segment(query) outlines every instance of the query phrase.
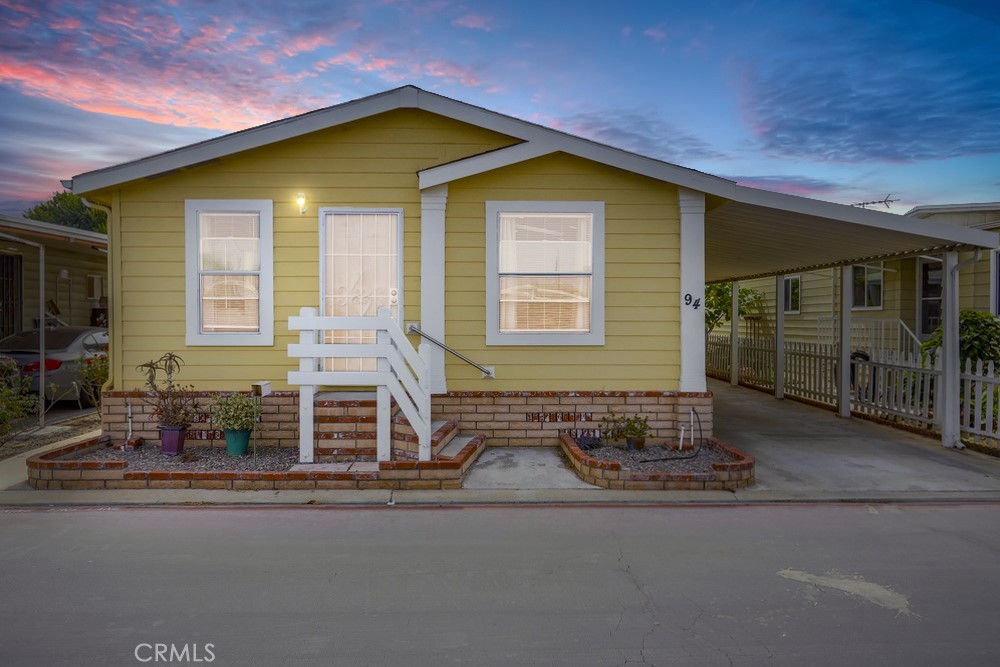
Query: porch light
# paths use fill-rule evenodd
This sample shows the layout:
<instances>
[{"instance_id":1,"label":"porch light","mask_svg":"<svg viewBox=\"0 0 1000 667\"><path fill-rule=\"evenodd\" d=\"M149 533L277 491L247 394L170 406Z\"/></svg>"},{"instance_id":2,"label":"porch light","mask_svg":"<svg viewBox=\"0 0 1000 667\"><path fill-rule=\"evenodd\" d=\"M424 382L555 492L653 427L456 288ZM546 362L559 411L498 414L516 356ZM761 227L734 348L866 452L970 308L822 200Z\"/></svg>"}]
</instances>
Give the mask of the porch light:
<instances>
[{"instance_id":1,"label":"porch light","mask_svg":"<svg viewBox=\"0 0 1000 667\"><path fill-rule=\"evenodd\" d=\"M298 193L296 196L296 203L299 209L300 214L304 214L308 209L308 202L305 193Z\"/></svg>"}]
</instances>

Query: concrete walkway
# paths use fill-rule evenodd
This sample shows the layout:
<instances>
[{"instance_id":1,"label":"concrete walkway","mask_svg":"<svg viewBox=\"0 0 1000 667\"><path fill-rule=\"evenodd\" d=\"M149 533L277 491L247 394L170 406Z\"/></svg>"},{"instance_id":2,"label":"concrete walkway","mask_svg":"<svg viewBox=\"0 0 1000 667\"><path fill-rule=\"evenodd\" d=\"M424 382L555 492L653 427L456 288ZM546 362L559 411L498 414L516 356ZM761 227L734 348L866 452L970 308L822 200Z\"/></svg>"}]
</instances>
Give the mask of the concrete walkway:
<instances>
[{"instance_id":1,"label":"concrete walkway","mask_svg":"<svg viewBox=\"0 0 1000 667\"><path fill-rule=\"evenodd\" d=\"M757 486L741 491L619 491L602 489L580 482L565 465L556 449L520 448L489 448L467 477L464 489L444 491L233 491L191 490L33 491L25 485L25 455L0 462L0 506L37 505L251 504L272 505L326 504L357 505L416 505L552 503L682 503L895 502L1000 501L1000 459L973 452L944 449L938 441L858 419L843 419L828 411L787 400L781 401L763 393L710 380L709 389L715 393L715 435L757 458Z\"/></svg>"}]
</instances>

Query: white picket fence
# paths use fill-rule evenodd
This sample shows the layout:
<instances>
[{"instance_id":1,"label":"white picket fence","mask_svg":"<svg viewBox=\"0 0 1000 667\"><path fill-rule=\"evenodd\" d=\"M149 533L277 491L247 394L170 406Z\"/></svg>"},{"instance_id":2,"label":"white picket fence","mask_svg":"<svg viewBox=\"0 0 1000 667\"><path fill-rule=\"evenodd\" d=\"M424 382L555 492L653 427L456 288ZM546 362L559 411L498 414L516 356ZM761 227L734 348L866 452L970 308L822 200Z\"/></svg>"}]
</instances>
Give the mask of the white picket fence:
<instances>
[{"instance_id":1,"label":"white picket fence","mask_svg":"<svg viewBox=\"0 0 1000 667\"><path fill-rule=\"evenodd\" d=\"M300 444L300 462L312 463L314 435L313 401L318 386L375 387L377 396L377 459L384 462L391 459L391 402L393 398L418 436L419 460L426 461L431 459L431 403L426 344L421 344L419 354L409 342L388 308L380 308L376 317L320 317L316 308L301 308L299 316L289 317L289 330L300 332L300 343L287 345L289 357L299 358L299 370L288 372L288 384L300 386L299 414ZM340 330L375 330L376 344L323 343L323 332ZM325 370L325 360L333 358L376 359L376 371L343 371Z\"/></svg>"},{"instance_id":2,"label":"white picket fence","mask_svg":"<svg viewBox=\"0 0 1000 667\"><path fill-rule=\"evenodd\" d=\"M937 393L940 389L942 372L940 355L923 355L918 352L903 353L891 350L882 354L875 352L870 359L854 357L851 362L851 408L853 412L930 430L938 430L941 418L933 408L940 403ZM960 375L960 429L965 438L1000 450L1000 366L992 362L986 363L967 360ZM832 406L837 403L837 349L834 345L785 341L785 395ZM774 339L740 338L740 383L768 390L774 389ZM707 338L706 375L730 381L731 349L729 335L713 334Z\"/></svg>"}]
</instances>

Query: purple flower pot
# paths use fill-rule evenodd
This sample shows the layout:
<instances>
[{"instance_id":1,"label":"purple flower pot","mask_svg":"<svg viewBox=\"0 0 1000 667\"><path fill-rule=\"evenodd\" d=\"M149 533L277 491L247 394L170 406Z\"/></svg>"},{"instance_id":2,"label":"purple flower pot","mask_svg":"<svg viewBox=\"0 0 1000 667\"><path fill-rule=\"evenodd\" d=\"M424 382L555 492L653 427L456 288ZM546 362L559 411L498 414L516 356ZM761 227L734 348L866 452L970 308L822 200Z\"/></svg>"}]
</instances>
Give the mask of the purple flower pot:
<instances>
[{"instance_id":1,"label":"purple flower pot","mask_svg":"<svg viewBox=\"0 0 1000 667\"><path fill-rule=\"evenodd\" d=\"M159 428L161 435L161 449L162 453L173 456L179 455L183 453L184 444L186 433L188 426L166 426L160 425Z\"/></svg>"}]
</instances>

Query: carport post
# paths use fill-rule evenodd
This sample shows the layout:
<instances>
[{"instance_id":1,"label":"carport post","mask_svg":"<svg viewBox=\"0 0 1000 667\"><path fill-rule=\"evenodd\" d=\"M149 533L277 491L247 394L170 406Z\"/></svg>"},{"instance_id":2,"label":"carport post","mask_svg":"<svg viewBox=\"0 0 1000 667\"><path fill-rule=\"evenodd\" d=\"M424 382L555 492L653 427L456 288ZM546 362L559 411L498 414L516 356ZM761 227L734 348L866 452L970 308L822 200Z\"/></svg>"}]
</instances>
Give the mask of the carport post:
<instances>
[{"instance_id":1,"label":"carport post","mask_svg":"<svg viewBox=\"0 0 1000 667\"><path fill-rule=\"evenodd\" d=\"M774 373L775 398L783 399L784 395L785 364L784 347L784 326L785 322L784 313L784 278L781 274L775 277L776 282L775 323L775 343L774 352L775 356Z\"/></svg>"},{"instance_id":2,"label":"carport post","mask_svg":"<svg viewBox=\"0 0 1000 667\"><path fill-rule=\"evenodd\" d=\"M731 368L730 379L732 386L739 386L739 282L735 280L731 282L732 284L730 329L731 337L731 357L730 364Z\"/></svg>"},{"instance_id":3,"label":"carport post","mask_svg":"<svg viewBox=\"0 0 1000 667\"><path fill-rule=\"evenodd\" d=\"M936 398L941 404L941 420L942 444L946 447L964 449L961 439L958 398L959 400L961 366L960 355L958 254L954 251L944 253L942 284L942 328L943 336L941 353L942 361L941 370L942 374L940 391L936 392Z\"/></svg>"},{"instance_id":4,"label":"carport post","mask_svg":"<svg viewBox=\"0 0 1000 667\"><path fill-rule=\"evenodd\" d=\"M851 361L850 357L851 337L851 312L853 288L853 271L851 266L841 267L840 303L839 354L837 388L838 415L842 417L851 417L850 390L850 381Z\"/></svg>"}]
</instances>

